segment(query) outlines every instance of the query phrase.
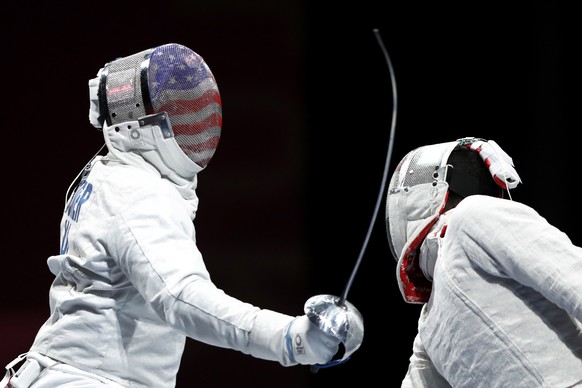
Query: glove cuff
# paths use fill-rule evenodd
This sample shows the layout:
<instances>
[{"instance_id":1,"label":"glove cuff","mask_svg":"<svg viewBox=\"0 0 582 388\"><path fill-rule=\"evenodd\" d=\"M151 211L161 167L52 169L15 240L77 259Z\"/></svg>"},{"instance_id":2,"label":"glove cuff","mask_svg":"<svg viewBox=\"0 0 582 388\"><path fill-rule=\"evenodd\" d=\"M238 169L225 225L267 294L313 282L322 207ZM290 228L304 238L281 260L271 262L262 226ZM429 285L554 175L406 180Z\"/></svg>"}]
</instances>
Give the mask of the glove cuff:
<instances>
[{"instance_id":1,"label":"glove cuff","mask_svg":"<svg viewBox=\"0 0 582 388\"><path fill-rule=\"evenodd\" d=\"M294 337L291 332L291 328L295 322L297 318L297 317L291 321L287 326L284 338L285 338L285 344L286 354L288 357L290 363L293 364L298 364L294 356L295 350L293 344L294 346Z\"/></svg>"},{"instance_id":2,"label":"glove cuff","mask_svg":"<svg viewBox=\"0 0 582 388\"><path fill-rule=\"evenodd\" d=\"M285 337L288 330L295 317L279 313L269 310L263 309L256 316L250 335L248 350L252 356L263 359L277 361L284 366L289 366L297 364L288 354L286 350Z\"/></svg>"}]
</instances>

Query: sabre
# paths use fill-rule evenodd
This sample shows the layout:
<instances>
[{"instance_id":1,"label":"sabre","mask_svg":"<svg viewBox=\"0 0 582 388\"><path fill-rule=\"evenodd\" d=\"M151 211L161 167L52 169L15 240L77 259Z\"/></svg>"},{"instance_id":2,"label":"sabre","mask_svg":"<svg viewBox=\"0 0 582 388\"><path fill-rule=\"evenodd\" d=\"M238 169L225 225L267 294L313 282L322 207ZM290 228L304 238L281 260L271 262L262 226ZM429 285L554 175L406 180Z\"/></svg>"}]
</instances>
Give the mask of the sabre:
<instances>
[{"instance_id":1,"label":"sabre","mask_svg":"<svg viewBox=\"0 0 582 388\"><path fill-rule=\"evenodd\" d=\"M390 135L381 185L368 229L357 259L348 281L342 293L339 297L332 295L319 295L311 297L305 304L304 309L310 320L326 333L339 339L344 347L344 353L341 359L334 360L322 365L313 365L310 370L315 373L320 369L337 365L348 360L352 353L360 347L363 339L363 317L353 304L347 301L347 297L364 255L378 214L383 197L388 176L390 161L392 156L397 114L397 93L395 76L391 60L378 29L372 29L384 56L389 69L392 89L392 98L393 102Z\"/></svg>"}]
</instances>

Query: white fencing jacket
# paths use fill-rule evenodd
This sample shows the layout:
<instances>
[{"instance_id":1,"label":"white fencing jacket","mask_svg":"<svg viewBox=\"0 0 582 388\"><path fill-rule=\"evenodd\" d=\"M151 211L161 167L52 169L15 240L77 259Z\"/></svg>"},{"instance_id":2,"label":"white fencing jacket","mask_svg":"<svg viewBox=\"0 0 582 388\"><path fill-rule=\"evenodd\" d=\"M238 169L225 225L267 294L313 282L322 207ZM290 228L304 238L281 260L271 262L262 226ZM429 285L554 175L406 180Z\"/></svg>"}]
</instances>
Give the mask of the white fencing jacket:
<instances>
[{"instance_id":1,"label":"white fencing jacket","mask_svg":"<svg viewBox=\"0 0 582 388\"><path fill-rule=\"evenodd\" d=\"M167 387L175 385L176 376L187 337L220 347L234 349L258 358L277 361L283 365L291 364L284 351L285 329L294 317L259 308L229 296L213 284L196 244L193 221L198 202L194 185L177 187L175 183L160 177L159 173L142 159L142 163L126 164L109 155L95 160L91 169L69 201L61 222L61 254L48 258L48 265L55 278L50 291L50 317L39 331L30 351L110 379L124 386L135 387Z\"/></svg>"},{"instance_id":2,"label":"white fencing jacket","mask_svg":"<svg viewBox=\"0 0 582 388\"><path fill-rule=\"evenodd\" d=\"M551 225L533 209L523 204L508 200L476 195L465 198L450 214L445 235L442 239L434 271L433 288L429 302L423 306L407 374L402 383L402 387L567 387L582 386L582 249L572 244L567 235Z\"/></svg>"}]
</instances>

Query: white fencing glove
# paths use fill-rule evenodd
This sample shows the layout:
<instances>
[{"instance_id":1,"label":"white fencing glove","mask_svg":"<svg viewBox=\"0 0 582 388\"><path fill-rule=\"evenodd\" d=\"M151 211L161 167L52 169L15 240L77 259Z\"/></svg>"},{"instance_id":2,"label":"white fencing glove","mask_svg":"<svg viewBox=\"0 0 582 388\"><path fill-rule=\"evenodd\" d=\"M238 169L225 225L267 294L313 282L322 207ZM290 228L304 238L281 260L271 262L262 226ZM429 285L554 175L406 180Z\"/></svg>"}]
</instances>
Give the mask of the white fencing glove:
<instances>
[{"instance_id":1,"label":"white fencing glove","mask_svg":"<svg viewBox=\"0 0 582 388\"><path fill-rule=\"evenodd\" d=\"M325 364L329 362L338 351L340 342L338 338L325 333L305 315L296 317L288 326L285 336L285 352L292 363L297 363L307 365Z\"/></svg>"}]
</instances>

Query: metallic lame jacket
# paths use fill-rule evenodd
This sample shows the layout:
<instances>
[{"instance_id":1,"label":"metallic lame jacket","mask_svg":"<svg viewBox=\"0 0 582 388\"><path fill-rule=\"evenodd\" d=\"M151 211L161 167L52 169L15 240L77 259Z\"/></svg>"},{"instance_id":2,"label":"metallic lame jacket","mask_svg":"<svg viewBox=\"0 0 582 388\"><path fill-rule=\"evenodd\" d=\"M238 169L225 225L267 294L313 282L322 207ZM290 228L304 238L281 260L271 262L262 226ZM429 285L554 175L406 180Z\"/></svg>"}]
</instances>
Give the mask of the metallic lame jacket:
<instances>
[{"instance_id":1,"label":"metallic lame jacket","mask_svg":"<svg viewBox=\"0 0 582 388\"><path fill-rule=\"evenodd\" d=\"M109 155L97 158L69 201L61 222L61 254L48 258L48 265L55 278L50 290L50 317L39 331L30 350L131 387L174 387L186 336L219 347L234 349L258 358L276 361L286 366L291 365L284 351L283 340L286 327L294 317L259 308L229 296L213 284L196 244L193 221L198 201L194 191L195 186L179 188L142 160L143 164L128 165Z\"/></svg>"}]
</instances>

